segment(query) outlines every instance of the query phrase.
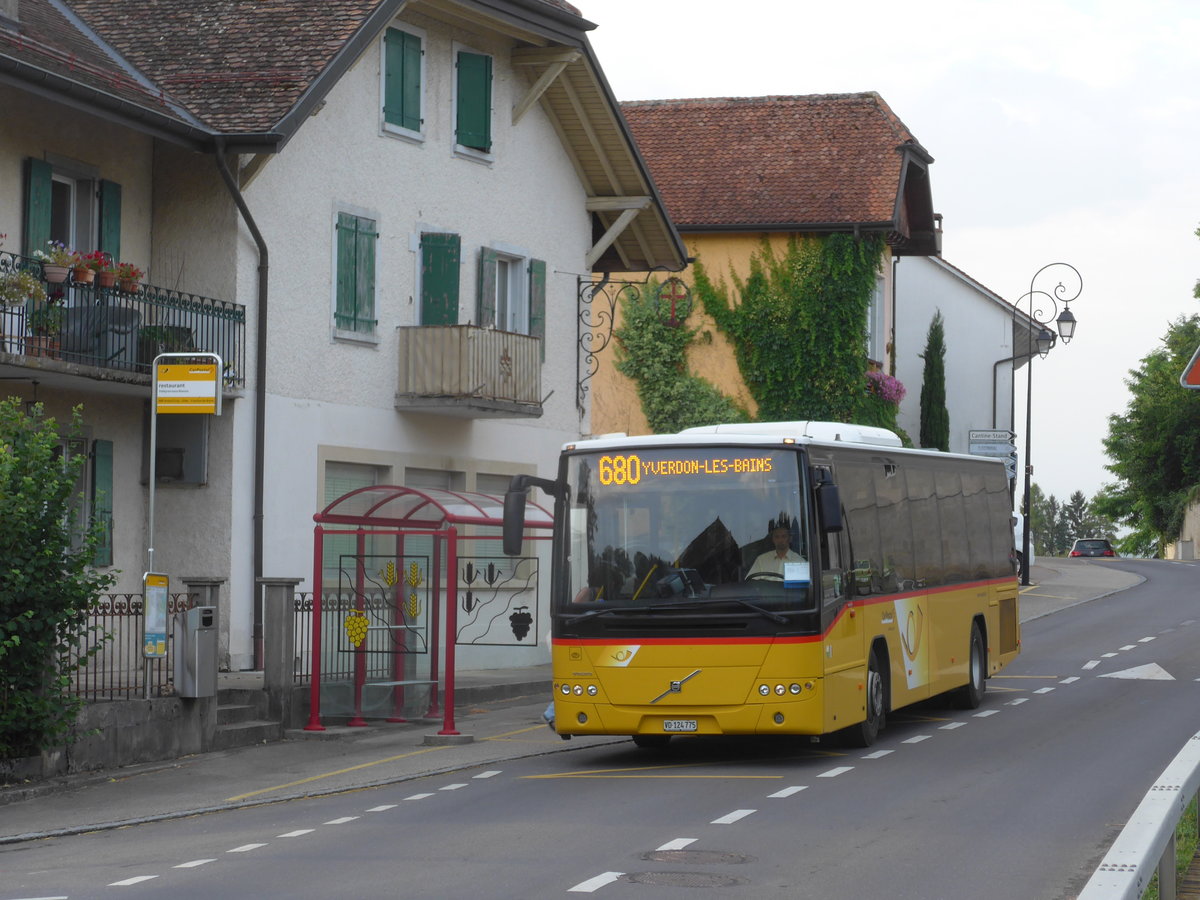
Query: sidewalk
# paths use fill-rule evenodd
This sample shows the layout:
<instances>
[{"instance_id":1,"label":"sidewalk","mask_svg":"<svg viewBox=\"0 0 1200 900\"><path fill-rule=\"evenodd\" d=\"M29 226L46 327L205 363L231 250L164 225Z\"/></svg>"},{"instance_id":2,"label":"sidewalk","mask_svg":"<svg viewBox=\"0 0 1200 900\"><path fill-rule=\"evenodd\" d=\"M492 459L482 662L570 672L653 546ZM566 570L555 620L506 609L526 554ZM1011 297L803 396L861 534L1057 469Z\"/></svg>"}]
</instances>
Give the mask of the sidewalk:
<instances>
[{"instance_id":1,"label":"sidewalk","mask_svg":"<svg viewBox=\"0 0 1200 900\"><path fill-rule=\"evenodd\" d=\"M454 724L463 737L442 736L442 719L399 724L373 723L365 728L329 727L323 732L292 731L281 741L113 770L65 777L35 784L0 787L0 845L173 818L205 812L370 787L497 764L509 760L628 740L620 737L561 739L547 728L541 717L550 696L550 666L523 669L457 673L458 699ZM1142 578L1094 562L1054 559L1033 566L1032 584L1021 593L1023 622L1139 584ZM232 682L249 683L254 673L225 675Z\"/></svg>"}]
</instances>

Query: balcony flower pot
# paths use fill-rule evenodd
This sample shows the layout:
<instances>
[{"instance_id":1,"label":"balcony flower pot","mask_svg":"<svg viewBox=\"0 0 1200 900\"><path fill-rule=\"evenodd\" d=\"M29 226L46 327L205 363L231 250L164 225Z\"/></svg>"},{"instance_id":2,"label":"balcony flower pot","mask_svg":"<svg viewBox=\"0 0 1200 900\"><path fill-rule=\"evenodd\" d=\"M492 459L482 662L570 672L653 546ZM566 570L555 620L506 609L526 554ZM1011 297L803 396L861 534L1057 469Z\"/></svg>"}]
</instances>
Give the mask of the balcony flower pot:
<instances>
[{"instance_id":1,"label":"balcony flower pot","mask_svg":"<svg viewBox=\"0 0 1200 900\"><path fill-rule=\"evenodd\" d=\"M43 273L43 277L46 282L55 284L65 282L70 271L69 267L65 265L59 265L44 263L42 267Z\"/></svg>"},{"instance_id":2,"label":"balcony flower pot","mask_svg":"<svg viewBox=\"0 0 1200 900\"><path fill-rule=\"evenodd\" d=\"M120 291L128 293L138 293L141 289L140 283L134 279L122 278L117 278L117 286Z\"/></svg>"},{"instance_id":3,"label":"balcony flower pot","mask_svg":"<svg viewBox=\"0 0 1200 900\"><path fill-rule=\"evenodd\" d=\"M115 286L117 280L116 271L106 271L102 270L95 273L95 282L98 287L105 288L111 288Z\"/></svg>"},{"instance_id":4,"label":"balcony flower pot","mask_svg":"<svg viewBox=\"0 0 1200 900\"><path fill-rule=\"evenodd\" d=\"M72 278L75 283L80 284L91 284L94 280L96 272L87 265L80 265L72 268Z\"/></svg>"}]
</instances>

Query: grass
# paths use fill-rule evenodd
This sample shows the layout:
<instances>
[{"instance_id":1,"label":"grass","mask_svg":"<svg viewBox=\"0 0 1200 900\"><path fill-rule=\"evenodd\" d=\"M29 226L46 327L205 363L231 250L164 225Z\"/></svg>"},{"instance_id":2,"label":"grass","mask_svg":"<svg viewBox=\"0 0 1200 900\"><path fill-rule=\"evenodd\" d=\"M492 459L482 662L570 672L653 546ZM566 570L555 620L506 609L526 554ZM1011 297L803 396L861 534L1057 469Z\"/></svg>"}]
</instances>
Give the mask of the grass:
<instances>
[{"instance_id":1,"label":"grass","mask_svg":"<svg viewBox=\"0 0 1200 900\"><path fill-rule=\"evenodd\" d=\"M1181 884L1196 855L1198 839L1197 834L1197 799L1193 799L1186 810L1176 830L1176 862L1177 884ZM1142 900L1159 900L1158 875L1155 873Z\"/></svg>"}]
</instances>

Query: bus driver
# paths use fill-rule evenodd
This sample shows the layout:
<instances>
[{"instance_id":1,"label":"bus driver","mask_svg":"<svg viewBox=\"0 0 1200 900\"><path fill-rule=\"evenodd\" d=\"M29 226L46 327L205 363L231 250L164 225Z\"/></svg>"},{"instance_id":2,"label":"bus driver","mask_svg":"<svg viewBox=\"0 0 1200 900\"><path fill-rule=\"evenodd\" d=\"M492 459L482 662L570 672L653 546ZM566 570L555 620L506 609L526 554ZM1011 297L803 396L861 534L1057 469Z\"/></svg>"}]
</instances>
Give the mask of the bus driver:
<instances>
[{"instance_id":1,"label":"bus driver","mask_svg":"<svg viewBox=\"0 0 1200 900\"><path fill-rule=\"evenodd\" d=\"M747 574L747 579L759 574L784 576L784 562L804 562L804 557L790 547L789 543L791 535L790 528L786 520L781 519L778 523L771 521L770 536L773 547L757 557Z\"/></svg>"}]
</instances>

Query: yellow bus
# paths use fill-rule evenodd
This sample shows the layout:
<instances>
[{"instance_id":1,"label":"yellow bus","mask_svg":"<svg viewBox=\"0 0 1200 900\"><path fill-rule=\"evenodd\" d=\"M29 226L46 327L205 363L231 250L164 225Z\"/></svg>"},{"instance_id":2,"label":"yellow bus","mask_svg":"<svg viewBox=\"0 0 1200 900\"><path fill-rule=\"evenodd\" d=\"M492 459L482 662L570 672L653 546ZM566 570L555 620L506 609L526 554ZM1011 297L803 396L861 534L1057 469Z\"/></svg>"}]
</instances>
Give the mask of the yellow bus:
<instances>
[{"instance_id":1,"label":"yellow bus","mask_svg":"<svg viewBox=\"0 0 1200 900\"><path fill-rule=\"evenodd\" d=\"M835 732L859 747L872 744L890 711L945 693L966 709L980 705L988 679L1019 653L1018 587L1007 475L1000 460L907 449L891 431L864 426L814 422L714 425L670 435L597 437L564 446L556 479L516 476L506 498L504 550L520 552L526 490L536 485L556 497L551 585L554 728L561 735L628 735L641 747L662 747L674 735L823 735Z\"/></svg>"}]
</instances>

